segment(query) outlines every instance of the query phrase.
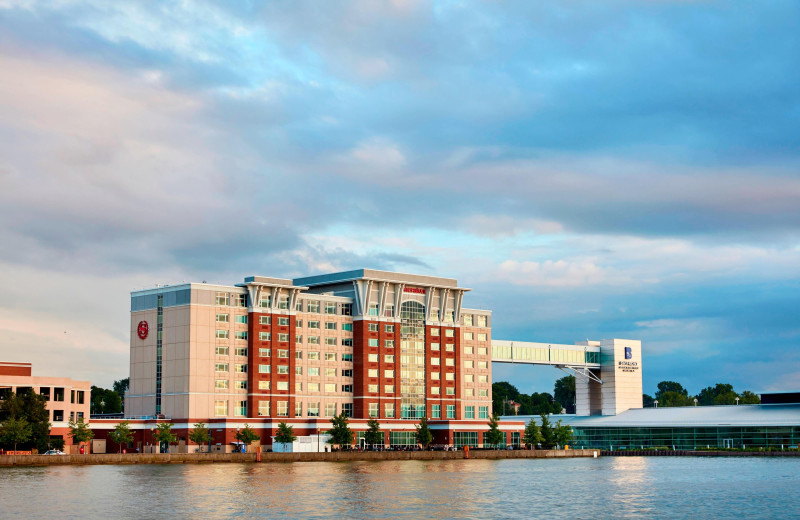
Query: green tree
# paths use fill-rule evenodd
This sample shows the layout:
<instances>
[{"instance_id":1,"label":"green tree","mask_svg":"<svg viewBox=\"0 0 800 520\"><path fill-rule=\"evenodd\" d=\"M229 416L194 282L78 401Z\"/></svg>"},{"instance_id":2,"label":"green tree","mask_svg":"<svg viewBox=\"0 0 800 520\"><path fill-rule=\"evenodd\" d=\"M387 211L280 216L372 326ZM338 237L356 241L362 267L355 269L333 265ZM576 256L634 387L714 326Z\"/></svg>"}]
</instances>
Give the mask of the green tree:
<instances>
[{"instance_id":1,"label":"green tree","mask_svg":"<svg viewBox=\"0 0 800 520\"><path fill-rule=\"evenodd\" d=\"M538 393L531 393L531 400L532 408L531 413L532 415L551 414L557 414L561 413L562 407L560 403L556 401L552 395L546 392Z\"/></svg>"},{"instance_id":2,"label":"green tree","mask_svg":"<svg viewBox=\"0 0 800 520\"><path fill-rule=\"evenodd\" d=\"M418 444L422 445L423 449L427 449L433 440L433 435L428 425L426 417L422 417L419 424L415 425L416 431L416 440Z\"/></svg>"},{"instance_id":3,"label":"green tree","mask_svg":"<svg viewBox=\"0 0 800 520\"><path fill-rule=\"evenodd\" d=\"M246 423L244 429L238 430L235 437L239 442L243 443L244 447L248 446L252 443L256 441L260 440L260 435L259 437L251 427ZM243 452L247 450L244 448Z\"/></svg>"},{"instance_id":4,"label":"green tree","mask_svg":"<svg viewBox=\"0 0 800 520\"><path fill-rule=\"evenodd\" d=\"M116 426L108 435L109 439L113 442L118 445L119 453L121 453L123 444L127 445L128 443L132 441L134 436L131 430L129 421L123 421Z\"/></svg>"},{"instance_id":5,"label":"green tree","mask_svg":"<svg viewBox=\"0 0 800 520\"><path fill-rule=\"evenodd\" d=\"M643 394L643 407L647 408L649 407L653 407L654 405L654 398L648 394Z\"/></svg>"},{"instance_id":6,"label":"green tree","mask_svg":"<svg viewBox=\"0 0 800 520\"><path fill-rule=\"evenodd\" d=\"M288 425L285 421L281 421L278 426L275 438L275 442L280 443L285 443L289 444L294 442L297 438L294 433L293 427Z\"/></svg>"},{"instance_id":7,"label":"green tree","mask_svg":"<svg viewBox=\"0 0 800 520\"><path fill-rule=\"evenodd\" d=\"M0 423L10 418L19 419L24 419L31 428L31 435L23 444L22 448L27 449L34 448L41 452L47 451L50 445L50 433L51 425L45 397L35 393L31 388L19 393L8 393L0 406Z\"/></svg>"},{"instance_id":8,"label":"green tree","mask_svg":"<svg viewBox=\"0 0 800 520\"><path fill-rule=\"evenodd\" d=\"M554 399L564 408L568 414L575 414L576 388L576 384L575 377L570 375L561 378L556 381L554 389Z\"/></svg>"},{"instance_id":9,"label":"green tree","mask_svg":"<svg viewBox=\"0 0 800 520\"><path fill-rule=\"evenodd\" d=\"M746 390L740 393L740 404L760 404L761 402L760 397L751 391Z\"/></svg>"},{"instance_id":10,"label":"green tree","mask_svg":"<svg viewBox=\"0 0 800 520\"><path fill-rule=\"evenodd\" d=\"M542 439L541 444L544 449L551 449L555 446L557 442L555 437L555 433L552 427L549 416L548 414L541 414L540 419L541 424L540 427L540 432Z\"/></svg>"},{"instance_id":11,"label":"green tree","mask_svg":"<svg viewBox=\"0 0 800 520\"><path fill-rule=\"evenodd\" d=\"M85 442L89 442L94 436L94 432L89 427L88 423L84 422L84 418L79 416L77 420L70 419L68 424L69 430L69 436L73 439L73 444L77 444L79 445Z\"/></svg>"},{"instance_id":12,"label":"green tree","mask_svg":"<svg viewBox=\"0 0 800 520\"><path fill-rule=\"evenodd\" d=\"M153 438L158 444L160 452L162 447L166 447L166 452L168 452L170 444L176 441L176 436L172 432L172 423L158 423L153 431Z\"/></svg>"},{"instance_id":13,"label":"green tree","mask_svg":"<svg viewBox=\"0 0 800 520\"><path fill-rule=\"evenodd\" d=\"M693 399L685 394L673 391L668 391L663 393L657 398L659 402L659 407L681 407L693 405Z\"/></svg>"},{"instance_id":14,"label":"green tree","mask_svg":"<svg viewBox=\"0 0 800 520\"><path fill-rule=\"evenodd\" d=\"M698 403L703 406L711 406L717 404L734 404L735 394L732 385L728 384L718 383L713 387L706 387L697 395ZM726 402L726 398L730 398L730 403Z\"/></svg>"},{"instance_id":15,"label":"green tree","mask_svg":"<svg viewBox=\"0 0 800 520\"><path fill-rule=\"evenodd\" d=\"M124 399L126 394L129 389L129 378L125 378L120 380L114 381L113 386L113 391L119 395L122 407L121 406L121 411L124 411Z\"/></svg>"},{"instance_id":16,"label":"green tree","mask_svg":"<svg viewBox=\"0 0 800 520\"><path fill-rule=\"evenodd\" d=\"M528 423L523 433L523 441L530 449L534 449L538 443L542 441L542 436L540 432L539 428L534 419L531 419Z\"/></svg>"},{"instance_id":17,"label":"green tree","mask_svg":"<svg viewBox=\"0 0 800 520\"><path fill-rule=\"evenodd\" d=\"M18 444L27 442L32 437L32 426L23 418L9 418L4 421L1 429L0 430L0 440L3 444L13 446L14 451L17 451Z\"/></svg>"},{"instance_id":18,"label":"green tree","mask_svg":"<svg viewBox=\"0 0 800 520\"><path fill-rule=\"evenodd\" d=\"M348 418L344 412L343 412L338 415L331 418L332 428L327 432L331 437L327 442L333 445L338 445L342 447L351 447L353 440L353 433L348 424Z\"/></svg>"},{"instance_id":19,"label":"green tree","mask_svg":"<svg viewBox=\"0 0 800 520\"><path fill-rule=\"evenodd\" d=\"M655 399L658 399L660 405L662 398L663 394L669 392L673 392L681 394L688 397L688 393L686 389L679 383L672 381L663 381L657 384L657 391L655 395Z\"/></svg>"},{"instance_id":20,"label":"green tree","mask_svg":"<svg viewBox=\"0 0 800 520\"><path fill-rule=\"evenodd\" d=\"M507 382L503 381L503 382L492 383L492 410L498 413L507 414L512 412L507 405L507 401L520 401L520 393L515 386Z\"/></svg>"},{"instance_id":21,"label":"green tree","mask_svg":"<svg viewBox=\"0 0 800 520\"><path fill-rule=\"evenodd\" d=\"M385 440L383 432L381 431L379 422L376 418L372 418L368 420L367 425L368 429L365 433L364 438L366 443L373 446L378 445L382 446L385 444Z\"/></svg>"},{"instance_id":22,"label":"green tree","mask_svg":"<svg viewBox=\"0 0 800 520\"><path fill-rule=\"evenodd\" d=\"M190 441L196 444L201 446L207 444L210 440L210 432L209 428L205 426L204 422L200 422L194 424L193 430L189 433L188 437Z\"/></svg>"},{"instance_id":23,"label":"green tree","mask_svg":"<svg viewBox=\"0 0 800 520\"><path fill-rule=\"evenodd\" d=\"M90 412L93 414L114 414L122 412L122 401L119 393L113 390L101 388L96 386L91 386L91 395Z\"/></svg>"},{"instance_id":24,"label":"green tree","mask_svg":"<svg viewBox=\"0 0 800 520\"><path fill-rule=\"evenodd\" d=\"M558 420L556 424L553 429L554 439L556 444L562 448L570 443L572 439L572 429L570 426L562 424L562 420Z\"/></svg>"},{"instance_id":25,"label":"green tree","mask_svg":"<svg viewBox=\"0 0 800 520\"><path fill-rule=\"evenodd\" d=\"M497 413L493 413L488 422L489 429L484 435L484 444L488 444L495 447L503 442L504 438L504 434L499 428L498 421L498 417Z\"/></svg>"}]
</instances>

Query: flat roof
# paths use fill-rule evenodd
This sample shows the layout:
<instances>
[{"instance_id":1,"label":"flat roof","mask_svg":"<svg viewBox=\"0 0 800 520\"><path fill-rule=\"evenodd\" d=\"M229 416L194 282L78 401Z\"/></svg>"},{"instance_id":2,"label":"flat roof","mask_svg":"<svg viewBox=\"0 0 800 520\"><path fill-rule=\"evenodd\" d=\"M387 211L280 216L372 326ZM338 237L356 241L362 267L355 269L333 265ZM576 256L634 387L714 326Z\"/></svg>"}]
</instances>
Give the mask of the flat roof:
<instances>
[{"instance_id":1,"label":"flat roof","mask_svg":"<svg viewBox=\"0 0 800 520\"><path fill-rule=\"evenodd\" d=\"M677 427L725 427L770 426L800 426L800 404L761 404L757 405L695 406L682 407L631 409L614 416L598 416L552 415L552 423L560 419L563 423L574 427L611 428L625 428L648 427L660 428ZM538 416L503 416L500 420L517 420L524 419L527 424L532 418L538 420Z\"/></svg>"},{"instance_id":2,"label":"flat roof","mask_svg":"<svg viewBox=\"0 0 800 520\"><path fill-rule=\"evenodd\" d=\"M457 286L457 279L440 277L393 272L369 269L357 269L353 270L319 275L299 278L293 280L294 284L299 285L303 285L311 287L316 286L329 285L358 280L369 280L395 282L417 285L468 290Z\"/></svg>"}]
</instances>

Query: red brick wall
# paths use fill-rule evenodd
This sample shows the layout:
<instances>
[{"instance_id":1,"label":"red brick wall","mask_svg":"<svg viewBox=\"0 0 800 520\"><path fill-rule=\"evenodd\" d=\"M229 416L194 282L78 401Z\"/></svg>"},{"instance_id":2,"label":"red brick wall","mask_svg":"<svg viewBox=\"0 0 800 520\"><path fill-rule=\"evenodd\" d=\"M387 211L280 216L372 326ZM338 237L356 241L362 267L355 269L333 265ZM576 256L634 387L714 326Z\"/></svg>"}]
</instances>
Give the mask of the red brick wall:
<instances>
[{"instance_id":1,"label":"red brick wall","mask_svg":"<svg viewBox=\"0 0 800 520\"><path fill-rule=\"evenodd\" d=\"M31 364L26 363L0 362L0 375L13 376L32 376L32 371Z\"/></svg>"}]
</instances>

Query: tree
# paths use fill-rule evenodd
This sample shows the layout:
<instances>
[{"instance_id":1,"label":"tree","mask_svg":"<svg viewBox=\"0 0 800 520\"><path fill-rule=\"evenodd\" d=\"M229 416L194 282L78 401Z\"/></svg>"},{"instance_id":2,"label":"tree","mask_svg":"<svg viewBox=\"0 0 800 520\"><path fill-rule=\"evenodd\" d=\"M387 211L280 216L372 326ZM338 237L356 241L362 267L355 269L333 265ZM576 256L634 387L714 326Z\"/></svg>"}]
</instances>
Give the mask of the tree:
<instances>
[{"instance_id":1,"label":"tree","mask_svg":"<svg viewBox=\"0 0 800 520\"><path fill-rule=\"evenodd\" d=\"M204 445L210 441L210 432L209 428L205 426L204 422L194 423L194 429L189 433L188 437L190 441L196 444L200 445Z\"/></svg>"},{"instance_id":2,"label":"tree","mask_svg":"<svg viewBox=\"0 0 800 520\"><path fill-rule=\"evenodd\" d=\"M495 447L503 442L504 438L504 433L499 430L498 421L498 416L496 412L490 417L488 424L490 429L484 434L484 444L488 444Z\"/></svg>"},{"instance_id":3,"label":"tree","mask_svg":"<svg viewBox=\"0 0 800 520\"><path fill-rule=\"evenodd\" d=\"M246 423L244 429L238 430L235 437L238 441L242 443L244 447L248 446L252 443L256 441L260 440L260 436L257 435L251 427ZM241 451L246 451L246 448Z\"/></svg>"},{"instance_id":4,"label":"tree","mask_svg":"<svg viewBox=\"0 0 800 520\"><path fill-rule=\"evenodd\" d=\"M536 415L556 413L555 414L561 413L562 407L560 403L556 401L552 395L546 392L538 393L531 393L531 403L532 405L531 414Z\"/></svg>"},{"instance_id":5,"label":"tree","mask_svg":"<svg viewBox=\"0 0 800 520\"><path fill-rule=\"evenodd\" d=\"M166 444L167 452L169 451L169 444L175 442L176 437L171 430L173 425L170 423L158 423L153 431L153 436L154 440L158 443L160 452L162 445Z\"/></svg>"},{"instance_id":6,"label":"tree","mask_svg":"<svg viewBox=\"0 0 800 520\"><path fill-rule=\"evenodd\" d=\"M540 428L540 432L542 439L541 443L544 449L551 449L555 446L557 442L555 437L555 433L552 427L550 422L549 415L545 414L541 414L540 418L541 424Z\"/></svg>"},{"instance_id":7,"label":"tree","mask_svg":"<svg viewBox=\"0 0 800 520\"><path fill-rule=\"evenodd\" d=\"M383 446L385 443L384 433L380 429L380 425L378 420L374 418L370 418L367 423L368 428L364 436L365 442L370 445L379 445Z\"/></svg>"},{"instance_id":8,"label":"tree","mask_svg":"<svg viewBox=\"0 0 800 520\"><path fill-rule=\"evenodd\" d=\"M94 432L89 427L88 423L85 423L83 417L78 417L77 421L70 419L69 422L69 434L72 439L74 444L77 443L78 445L91 440L94 436Z\"/></svg>"},{"instance_id":9,"label":"tree","mask_svg":"<svg viewBox=\"0 0 800 520\"><path fill-rule=\"evenodd\" d=\"M503 381L503 382L492 383L492 410L496 412L505 414L510 412L505 404L511 400L519 402L521 394L515 386L507 382Z\"/></svg>"},{"instance_id":10,"label":"tree","mask_svg":"<svg viewBox=\"0 0 800 520\"><path fill-rule=\"evenodd\" d=\"M285 421L281 421L278 426L278 429L276 433L275 440L276 443L287 443L285 444L293 443L297 438L294 434L293 427L288 425Z\"/></svg>"},{"instance_id":11,"label":"tree","mask_svg":"<svg viewBox=\"0 0 800 520\"><path fill-rule=\"evenodd\" d=\"M532 449L535 448L538 443L542 441L542 436L538 427L535 420L531 419L527 425L523 433L523 440L524 444Z\"/></svg>"},{"instance_id":12,"label":"tree","mask_svg":"<svg viewBox=\"0 0 800 520\"><path fill-rule=\"evenodd\" d=\"M129 378L125 378L120 380L114 381L113 386L113 390L119 395L122 407L120 411L124 411L124 399L126 394L129 389Z\"/></svg>"},{"instance_id":13,"label":"tree","mask_svg":"<svg viewBox=\"0 0 800 520\"><path fill-rule=\"evenodd\" d=\"M41 452L47 451L50 445L50 433L51 425L45 397L30 390L19 393L8 393L0 406L0 423L10 418L19 419L24 419L31 428L31 434L28 440L23 442L23 448L34 448Z\"/></svg>"},{"instance_id":14,"label":"tree","mask_svg":"<svg viewBox=\"0 0 800 520\"><path fill-rule=\"evenodd\" d=\"M121 454L123 444L127 445L128 443L132 441L134 436L131 430L129 421L123 421L116 426L107 436L117 445Z\"/></svg>"},{"instance_id":15,"label":"tree","mask_svg":"<svg viewBox=\"0 0 800 520\"><path fill-rule=\"evenodd\" d=\"M561 378L556 381L554 389L554 399L564 408L568 414L575 414L576 384L575 377L570 375Z\"/></svg>"},{"instance_id":16,"label":"tree","mask_svg":"<svg viewBox=\"0 0 800 520\"><path fill-rule=\"evenodd\" d=\"M669 392L673 392L681 394L688 397L688 393L686 389L679 383L672 381L663 381L657 384L658 389L655 395L655 399L658 399L660 405L662 398L663 394Z\"/></svg>"},{"instance_id":17,"label":"tree","mask_svg":"<svg viewBox=\"0 0 800 520\"><path fill-rule=\"evenodd\" d=\"M760 397L751 391L746 390L740 393L740 404L760 404L761 402Z\"/></svg>"},{"instance_id":18,"label":"tree","mask_svg":"<svg viewBox=\"0 0 800 520\"><path fill-rule=\"evenodd\" d=\"M415 425L416 431L416 440L418 444L422 445L423 449L427 449L433 440L433 435L428 425L426 417L422 417L419 424Z\"/></svg>"},{"instance_id":19,"label":"tree","mask_svg":"<svg viewBox=\"0 0 800 520\"><path fill-rule=\"evenodd\" d=\"M647 408L649 407L653 407L654 405L654 398L651 396L647 394L643 394L643 407Z\"/></svg>"},{"instance_id":20,"label":"tree","mask_svg":"<svg viewBox=\"0 0 800 520\"><path fill-rule=\"evenodd\" d=\"M17 451L18 444L27 442L32 435L32 426L23 418L9 418L4 421L2 427L0 430L0 440L7 445L13 445L14 451Z\"/></svg>"},{"instance_id":21,"label":"tree","mask_svg":"<svg viewBox=\"0 0 800 520\"><path fill-rule=\"evenodd\" d=\"M735 396L732 385L728 384L717 383L714 387L706 387L697 395L698 403L703 406L711 406L717 404L734 404ZM730 402L726 401L730 398Z\"/></svg>"},{"instance_id":22,"label":"tree","mask_svg":"<svg viewBox=\"0 0 800 520\"><path fill-rule=\"evenodd\" d=\"M572 438L572 429L570 426L562 424L562 420L558 420L558 421L553 429L555 443L562 448L570 443Z\"/></svg>"},{"instance_id":23,"label":"tree","mask_svg":"<svg viewBox=\"0 0 800 520\"><path fill-rule=\"evenodd\" d=\"M327 442L333 445L338 445L344 447L348 447L352 445L353 437L353 433L348 424L348 418L344 412L331 418L332 428L327 432L331 437Z\"/></svg>"},{"instance_id":24,"label":"tree","mask_svg":"<svg viewBox=\"0 0 800 520\"><path fill-rule=\"evenodd\" d=\"M119 393L113 390L101 388L93 385L91 388L91 395L90 412L93 414L114 414L122 412L122 401Z\"/></svg>"},{"instance_id":25,"label":"tree","mask_svg":"<svg viewBox=\"0 0 800 520\"><path fill-rule=\"evenodd\" d=\"M693 405L693 399L687 395L674 391L665 391L658 398L660 408L661 407L681 407Z\"/></svg>"}]
</instances>

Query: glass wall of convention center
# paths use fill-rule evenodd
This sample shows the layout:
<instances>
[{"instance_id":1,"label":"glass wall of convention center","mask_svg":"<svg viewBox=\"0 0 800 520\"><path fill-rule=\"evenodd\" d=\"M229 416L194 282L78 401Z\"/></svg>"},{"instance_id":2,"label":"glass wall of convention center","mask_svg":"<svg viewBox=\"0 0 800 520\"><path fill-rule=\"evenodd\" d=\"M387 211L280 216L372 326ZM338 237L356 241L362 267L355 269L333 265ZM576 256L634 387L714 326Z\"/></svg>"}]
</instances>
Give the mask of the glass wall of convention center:
<instances>
[{"instance_id":1,"label":"glass wall of convention center","mask_svg":"<svg viewBox=\"0 0 800 520\"><path fill-rule=\"evenodd\" d=\"M390 434L390 445L402 447L403 446L416 446L417 443L416 438L416 431L404 431L396 432L392 431Z\"/></svg>"},{"instance_id":2,"label":"glass wall of convention center","mask_svg":"<svg viewBox=\"0 0 800 520\"><path fill-rule=\"evenodd\" d=\"M515 345L492 345L492 359L496 361L506 361L541 363L564 363L580 365L589 364L600 365L600 353L598 347L589 347L594 350L586 350L582 347L576 348L558 348L545 344Z\"/></svg>"},{"instance_id":3,"label":"glass wall of convention center","mask_svg":"<svg viewBox=\"0 0 800 520\"><path fill-rule=\"evenodd\" d=\"M426 388L425 379L425 306L415 301L406 301L401 304L401 350L400 354L401 388L401 419L419 419L425 417Z\"/></svg>"},{"instance_id":4,"label":"glass wall of convention center","mask_svg":"<svg viewBox=\"0 0 800 520\"><path fill-rule=\"evenodd\" d=\"M478 432L464 432L454 431L454 448L461 448L466 445L468 445L471 447L478 447Z\"/></svg>"},{"instance_id":5,"label":"glass wall of convention center","mask_svg":"<svg viewBox=\"0 0 800 520\"><path fill-rule=\"evenodd\" d=\"M755 448L796 449L800 443L800 426L714 427L636 428L590 428L573 426L573 440L571 444L576 448L594 448L610 450L627 450L657 448L666 448L680 450L688 450L716 448Z\"/></svg>"}]
</instances>

